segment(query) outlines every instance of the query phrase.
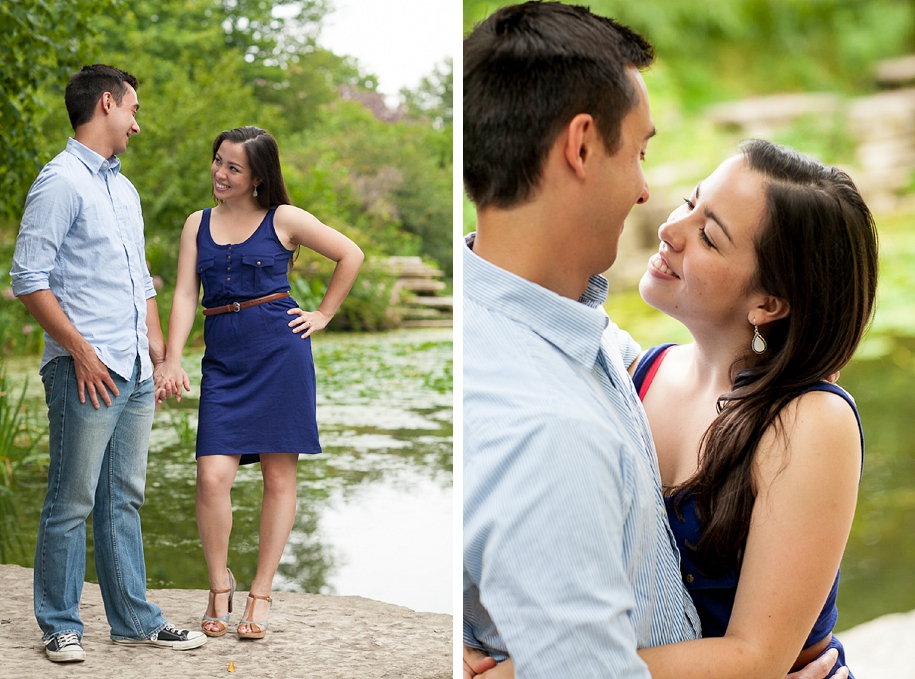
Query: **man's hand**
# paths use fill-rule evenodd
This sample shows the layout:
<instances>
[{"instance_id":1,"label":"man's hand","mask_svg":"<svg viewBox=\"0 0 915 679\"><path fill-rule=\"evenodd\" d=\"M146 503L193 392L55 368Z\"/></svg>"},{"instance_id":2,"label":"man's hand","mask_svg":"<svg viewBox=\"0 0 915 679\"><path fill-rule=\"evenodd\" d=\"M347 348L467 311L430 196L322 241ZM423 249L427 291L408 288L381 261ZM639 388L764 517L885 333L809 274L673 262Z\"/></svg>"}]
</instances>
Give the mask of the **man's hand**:
<instances>
[{"instance_id":1,"label":"man's hand","mask_svg":"<svg viewBox=\"0 0 915 679\"><path fill-rule=\"evenodd\" d=\"M514 673L513 662L511 658L509 658L489 670L477 675L476 679L514 679Z\"/></svg>"},{"instance_id":2,"label":"man's hand","mask_svg":"<svg viewBox=\"0 0 915 679\"><path fill-rule=\"evenodd\" d=\"M496 666L495 660L486 655L482 650L463 644L463 679L473 679L478 675Z\"/></svg>"},{"instance_id":3,"label":"man's hand","mask_svg":"<svg viewBox=\"0 0 915 679\"><path fill-rule=\"evenodd\" d=\"M107 368L96 355L94 349L86 343L86 349L78 354L72 354L77 378L79 402L84 404L86 400L86 392L88 392L89 399L95 409L100 409L99 396L107 407L111 407L111 399L109 395L109 391L115 396L119 396L119 392Z\"/></svg>"},{"instance_id":4,"label":"man's hand","mask_svg":"<svg viewBox=\"0 0 915 679\"><path fill-rule=\"evenodd\" d=\"M786 679L825 679L835 664L838 659L838 651L835 649L830 649L818 658L796 672L787 675ZM848 668L842 667L833 675L833 679L848 679Z\"/></svg>"}]
</instances>

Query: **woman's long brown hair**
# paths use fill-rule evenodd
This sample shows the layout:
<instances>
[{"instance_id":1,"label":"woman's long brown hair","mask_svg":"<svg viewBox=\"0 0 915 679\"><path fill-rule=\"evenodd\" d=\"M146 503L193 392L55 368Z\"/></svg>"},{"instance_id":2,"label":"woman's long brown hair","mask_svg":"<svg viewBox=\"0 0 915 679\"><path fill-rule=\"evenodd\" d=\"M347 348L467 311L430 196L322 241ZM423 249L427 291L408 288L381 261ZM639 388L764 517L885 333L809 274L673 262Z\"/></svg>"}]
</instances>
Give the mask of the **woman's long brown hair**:
<instances>
[{"instance_id":1,"label":"woman's long brown hair","mask_svg":"<svg viewBox=\"0 0 915 679\"><path fill-rule=\"evenodd\" d=\"M877 234L873 218L848 174L786 148L762 140L749 140L740 145L751 169L764 177L767 215L755 243L758 270L750 288L784 299L790 307L790 315L772 324L767 337L768 350L759 357L750 351L733 365L733 388L718 399L718 415L700 441L700 467L693 477L673 491L676 512L688 495L694 495L697 516L705 532L694 550L698 567L710 576L740 566L756 494L753 477L754 457L761 438L770 426L779 426L779 414L793 398L848 364L871 320L877 283Z\"/></svg>"}]
</instances>

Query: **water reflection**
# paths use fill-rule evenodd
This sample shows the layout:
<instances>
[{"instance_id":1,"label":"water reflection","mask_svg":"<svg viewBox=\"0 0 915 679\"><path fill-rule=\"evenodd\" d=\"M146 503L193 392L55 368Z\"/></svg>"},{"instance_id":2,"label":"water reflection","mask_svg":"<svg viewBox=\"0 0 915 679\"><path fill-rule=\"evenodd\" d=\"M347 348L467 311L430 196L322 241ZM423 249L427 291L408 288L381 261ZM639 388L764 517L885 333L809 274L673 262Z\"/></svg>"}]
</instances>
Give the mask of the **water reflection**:
<instances>
[{"instance_id":1,"label":"water reflection","mask_svg":"<svg viewBox=\"0 0 915 679\"><path fill-rule=\"evenodd\" d=\"M842 584L839 591L839 629L845 629L883 614L915 610L915 580L912 576L912 565L915 561L915 430L911 423L915 405L915 391L911 388L915 371L915 339L885 337L894 348L883 357L871 360L855 360L841 375L840 382L855 398L860 411L866 442L864 470L853 527L842 563Z\"/></svg>"},{"instance_id":2,"label":"water reflection","mask_svg":"<svg viewBox=\"0 0 915 679\"><path fill-rule=\"evenodd\" d=\"M452 346L450 330L417 330L383 334L321 337L313 344L318 376L318 417L324 454L300 458L298 477L299 500L296 522L277 577L276 588L282 590L361 595L424 610L451 613L452 443ZM142 515L149 587L207 588L207 574L194 516L196 398L186 397L157 413L153 428L147 478L147 496ZM242 588L247 587L255 572L262 482L258 465L240 468L232 494L234 517L229 563ZM41 479L20 478L9 507L0 506L0 556L3 562L31 566L44 487ZM90 539L87 579L95 582ZM197 373L198 355L185 361L189 373ZM44 417L44 404L40 397L29 403ZM393 568L394 548L403 567ZM20 369L35 372L35 359ZM192 396L198 394L199 374L193 386Z\"/></svg>"}]
</instances>

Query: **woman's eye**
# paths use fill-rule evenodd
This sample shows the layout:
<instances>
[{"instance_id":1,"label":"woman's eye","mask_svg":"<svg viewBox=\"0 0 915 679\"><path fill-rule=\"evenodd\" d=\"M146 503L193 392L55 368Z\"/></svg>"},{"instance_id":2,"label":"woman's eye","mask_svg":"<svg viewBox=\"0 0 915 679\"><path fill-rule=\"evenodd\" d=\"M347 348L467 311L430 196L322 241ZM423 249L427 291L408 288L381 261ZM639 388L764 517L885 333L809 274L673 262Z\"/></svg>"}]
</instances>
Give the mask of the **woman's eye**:
<instances>
[{"instance_id":1,"label":"woman's eye","mask_svg":"<svg viewBox=\"0 0 915 679\"><path fill-rule=\"evenodd\" d=\"M703 227L700 231L700 238L708 247L715 248L715 246L708 237L706 233L706 229Z\"/></svg>"},{"instance_id":2,"label":"woman's eye","mask_svg":"<svg viewBox=\"0 0 915 679\"><path fill-rule=\"evenodd\" d=\"M695 203L689 198L683 198L684 202L688 207L691 210L695 208Z\"/></svg>"}]
</instances>

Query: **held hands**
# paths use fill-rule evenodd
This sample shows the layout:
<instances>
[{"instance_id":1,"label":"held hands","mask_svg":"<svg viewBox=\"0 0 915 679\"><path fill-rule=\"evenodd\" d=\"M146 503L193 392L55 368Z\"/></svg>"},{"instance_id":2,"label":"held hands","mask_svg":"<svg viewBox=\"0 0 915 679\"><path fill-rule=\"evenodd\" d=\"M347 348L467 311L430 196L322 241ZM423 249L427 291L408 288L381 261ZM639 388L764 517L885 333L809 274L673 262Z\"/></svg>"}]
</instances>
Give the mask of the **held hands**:
<instances>
[{"instance_id":1,"label":"held hands","mask_svg":"<svg viewBox=\"0 0 915 679\"><path fill-rule=\"evenodd\" d=\"M155 366L154 371L154 386L156 402L157 404L161 403L171 396L176 396L176 401L180 402L181 398L181 386L186 391L190 392L190 384L188 374L179 365L174 366L168 360Z\"/></svg>"},{"instance_id":2,"label":"held hands","mask_svg":"<svg viewBox=\"0 0 915 679\"><path fill-rule=\"evenodd\" d=\"M473 679L482 673L497 666L494 658L487 656L482 650L463 644L463 675L462 679ZM513 665L512 672L506 676L513 677ZM490 675L484 675L489 677Z\"/></svg>"},{"instance_id":3,"label":"held hands","mask_svg":"<svg viewBox=\"0 0 915 679\"><path fill-rule=\"evenodd\" d=\"M305 311L297 307L297 308L287 310L287 314L297 316L287 324L292 329L294 333L301 333L301 338L303 339L310 336L313 332L324 329L332 318L317 310L312 312Z\"/></svg>"}]
</instances>

